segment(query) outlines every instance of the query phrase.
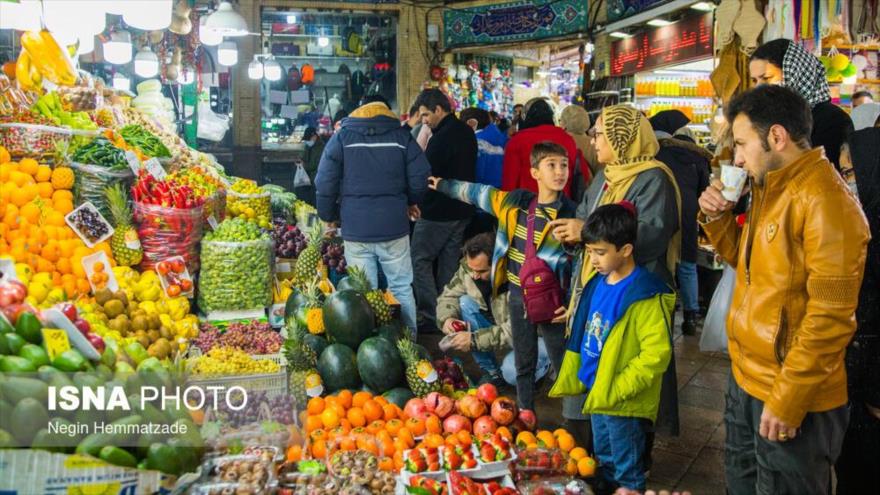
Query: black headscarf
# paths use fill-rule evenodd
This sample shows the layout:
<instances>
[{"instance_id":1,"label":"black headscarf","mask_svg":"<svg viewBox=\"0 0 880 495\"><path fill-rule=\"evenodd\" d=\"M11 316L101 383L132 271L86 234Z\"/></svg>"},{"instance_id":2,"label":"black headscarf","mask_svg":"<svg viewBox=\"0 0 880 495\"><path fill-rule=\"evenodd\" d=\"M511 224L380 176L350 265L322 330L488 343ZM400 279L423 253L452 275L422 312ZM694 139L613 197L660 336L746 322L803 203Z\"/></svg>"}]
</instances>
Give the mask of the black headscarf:
<instances>
[{"instance_id":1,"label":"black headscarf","mask_svg":"<svg viewBox=\"0 0 880 495\"><path fill-rule=\"evenodd\" d=\"M684 113L678 110L666 110L658 113L649 119L652 127L655 131L659 131L667 133L670 137L675 134L675 132L688 124L690 120Z\"/></svg>"},{"instance_id":2,"label":"black headscarf","mask_svg":"<svg viewBox=\"0 0 880 495\"><path fill-rule=\"evenodd\" d=\"M522 130L535 127L542 125L555 125L554 113L548 102L543 99L536 99L529 107L524 119L519 126L519 130Z\"/></svg>"}]
</instances>

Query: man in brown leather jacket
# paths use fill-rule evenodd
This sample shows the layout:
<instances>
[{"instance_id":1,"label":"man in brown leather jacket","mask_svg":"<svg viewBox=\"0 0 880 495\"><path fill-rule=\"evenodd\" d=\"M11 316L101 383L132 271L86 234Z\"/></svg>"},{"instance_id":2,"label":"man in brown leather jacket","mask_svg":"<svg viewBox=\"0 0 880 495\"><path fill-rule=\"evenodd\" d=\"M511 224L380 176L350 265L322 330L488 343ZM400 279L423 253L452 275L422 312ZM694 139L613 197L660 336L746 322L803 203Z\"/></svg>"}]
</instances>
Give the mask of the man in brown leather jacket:
<instances>
[{"instance_id":1,"label":"man in brown leather jacket","mask_svg":"<svg viewBox=\"0 0 880 495\"><path fill-rule=\"evenodd\" d=\"M739 230L730 209L735 205L722 196L723 184L715 180L700 197L700 221L720 255L738 271L727 323L732 375L728 388L725 416L726 435L725 462L728 494L804 494L825 493L829 485L830 469L838 455L848 421L846 375L844 364L845 349L855 330L855 317L869 233L864 213L821 149L810 149L811 113L807 101L786 87L766 85L749 91L732 100L727 109L727 121L732 123L736 164L747 171L751 184L752 198L747 223Z\"/></svg>"}]
</instances>

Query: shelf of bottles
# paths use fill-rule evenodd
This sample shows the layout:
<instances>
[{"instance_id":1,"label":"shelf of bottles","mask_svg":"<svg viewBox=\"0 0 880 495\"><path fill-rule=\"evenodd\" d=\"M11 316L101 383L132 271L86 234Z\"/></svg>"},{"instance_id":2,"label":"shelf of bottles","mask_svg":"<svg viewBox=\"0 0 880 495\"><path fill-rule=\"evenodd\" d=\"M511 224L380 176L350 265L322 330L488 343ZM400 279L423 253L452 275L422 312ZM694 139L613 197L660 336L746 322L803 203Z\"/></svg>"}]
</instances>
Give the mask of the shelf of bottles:
<instances>
[{"instance_id":1,"label":"shelf of bottles","mask_svg":"<svg viewBox=\"0 0 880 495\"><path fill-rule=\"evenodd\" d=\"M693 73L664 76L660 75L636 76L635 86L636 106L650 117L662 111L676 109L681 111L690 118L693 124L702 125L714 115L715 107L713 100L714 90L707 74L701 73Z\"/></svg>"}]
</instances>

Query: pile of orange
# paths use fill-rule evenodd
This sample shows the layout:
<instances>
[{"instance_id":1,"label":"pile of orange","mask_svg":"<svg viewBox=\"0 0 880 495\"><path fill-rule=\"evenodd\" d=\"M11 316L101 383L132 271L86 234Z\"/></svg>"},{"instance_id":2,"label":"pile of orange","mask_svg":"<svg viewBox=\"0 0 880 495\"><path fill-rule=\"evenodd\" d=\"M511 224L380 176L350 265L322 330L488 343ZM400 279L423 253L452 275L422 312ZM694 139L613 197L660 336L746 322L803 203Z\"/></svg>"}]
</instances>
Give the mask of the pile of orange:
<instances>
[{"instance_id":1,"label":"pile of orange","mask_svg":"<svg viewBox=\"0 0 880 495\"><path fill-rule=\"evenodd\" d=\"M0 146L0 256L7 255L13 258L16 263L24 263L30 266L34 273L51 273L53 286L63 288L69 298L89 293L90 287L80 259L99 250L104 251L113 264L109 243L103 242L90 249L84 243L66 223L63 217L74 209L74 199L72 191L71 169L64 167L53 169L30 158L24 158L17 162L11 161L5 149ZM52 183L68 188L58 190Z\"/></svg>"}]
</instances>

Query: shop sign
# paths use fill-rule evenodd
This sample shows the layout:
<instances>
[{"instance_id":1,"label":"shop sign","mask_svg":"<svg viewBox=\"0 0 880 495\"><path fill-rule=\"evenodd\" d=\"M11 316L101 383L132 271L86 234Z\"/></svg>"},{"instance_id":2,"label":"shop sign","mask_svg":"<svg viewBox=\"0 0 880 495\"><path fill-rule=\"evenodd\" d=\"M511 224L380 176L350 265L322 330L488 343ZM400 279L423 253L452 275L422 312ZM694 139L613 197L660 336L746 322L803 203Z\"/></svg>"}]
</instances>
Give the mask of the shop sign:
<instances>
[{"instance_id":1,"label":"shop sign","mask_svg":"<svg viewBox=\"0 0 880 495\"><path fill-rule=\"evenodd\" d=\"M626 18L655 7L661 4L666 3L671 0L609 0L607 7L607 13L608 21L611 22Z\"/></svg>"},{"instance_id":2,"label":"shop sign","mask_svg":"<svg viewBox=\"0 0 880 495\"><path fill-rule=\"evenodd\" d=\"M444 31L446 47L450 47L479 44L494 44L521 41L531 41L587 32L587 2L583 0L522 0L505 3L458 9L449 9L444 12Z\"/></svg>"},{"instance_id":3,"label":"shop sign","mask_svg":"<svg viewBox=\"0 0 880 495\"><path fill-rule=\"evenodd\" d=\"M671 25L651 29L626 39L616 41L611 45L610 70L612 76L631 74L669 65L712 56L713 52L713 13L707 13L685 18Z\"/></svg>"}]
</instances>

